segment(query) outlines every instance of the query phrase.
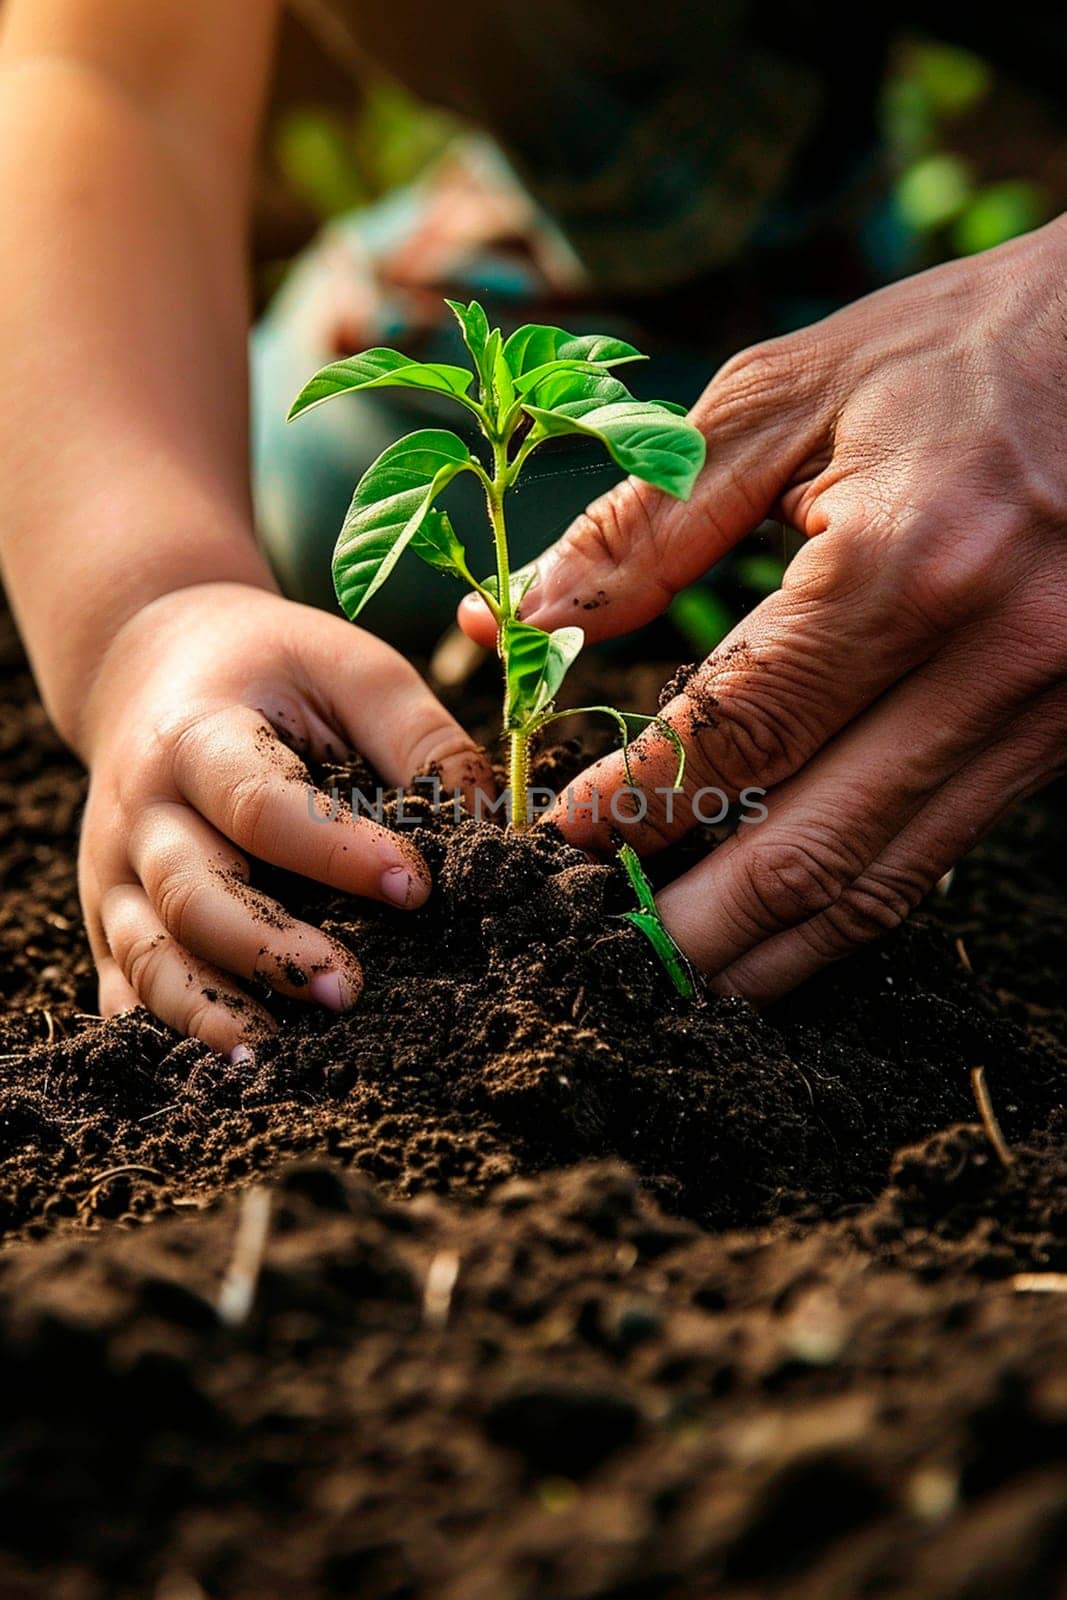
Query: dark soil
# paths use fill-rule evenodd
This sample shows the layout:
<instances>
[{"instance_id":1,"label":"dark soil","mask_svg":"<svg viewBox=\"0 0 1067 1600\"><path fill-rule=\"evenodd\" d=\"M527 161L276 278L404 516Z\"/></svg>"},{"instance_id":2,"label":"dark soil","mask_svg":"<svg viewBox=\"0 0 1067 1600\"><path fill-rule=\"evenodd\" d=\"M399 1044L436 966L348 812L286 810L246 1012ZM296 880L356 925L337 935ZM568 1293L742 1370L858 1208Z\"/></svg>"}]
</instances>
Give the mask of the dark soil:
<instances>
[{"instance_id":1,"label":"dark soil","mask_svg":"<svg viewBox=\"0 0 1067 1600\"><path fill-rule=\"evenodd\" d=\"M0 1595L80 1600L318 1600L318 1596L462 1600L850 1600L854 1597L1062 1600L1067 1558L1067 1297L1026 1287L1017 1275L1067 1272L1063 794L1047 793L1014 816L962 866L951 890L899 932L760 1018L739 1001L680 1002L639 934L615 916L630 903L617 869L592 864L552 835L508 840L492 827L425 816L414 837L435 870L435 895L417 915L379 911L266 872L256 882L348 943L363 959L367 983L358 1009L340 1019L287 1002L254 1067L233 1067L140 1014L101 1024L75 897L73 851L83 780L48 731L13 642L0 695L0 995L0 1219L8 1245L0 1260ZM250 1184L270 1199L265 1256L250 1267L251 1310L235 1323L218 1314L220 1284L258 1215ZM968 1070L981 1063L1015 1162L1005 1171L977 1126ZM638 690L604 689L621 703L651 703L649 669ZM557 777L580 759L576 747L550 758Z\"/></svg>"}]
</instances>

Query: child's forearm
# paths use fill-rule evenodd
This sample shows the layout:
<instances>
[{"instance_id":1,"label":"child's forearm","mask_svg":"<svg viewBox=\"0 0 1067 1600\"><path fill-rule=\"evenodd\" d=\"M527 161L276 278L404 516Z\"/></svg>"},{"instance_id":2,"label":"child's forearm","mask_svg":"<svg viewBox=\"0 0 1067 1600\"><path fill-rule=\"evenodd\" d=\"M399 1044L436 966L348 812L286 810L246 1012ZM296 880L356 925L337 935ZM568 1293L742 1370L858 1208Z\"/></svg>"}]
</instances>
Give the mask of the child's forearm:
<instances>
[{"instance_id":1,"label":"child's forearm","mask_svg":"<svg viewBox=\"0 0 1067 1600\"><path fill-rule=\"evenodd\" d=\"M129 618L162 593L215 579L272 587L269 571L252 540L247 477L245 347L247 327L242 179L167 127L165 117L91 67L48 56L0 64L0 545L4 575L46 704L63 737L80 749L85 695L108 644Z\"/></svg>"}]
</instances>

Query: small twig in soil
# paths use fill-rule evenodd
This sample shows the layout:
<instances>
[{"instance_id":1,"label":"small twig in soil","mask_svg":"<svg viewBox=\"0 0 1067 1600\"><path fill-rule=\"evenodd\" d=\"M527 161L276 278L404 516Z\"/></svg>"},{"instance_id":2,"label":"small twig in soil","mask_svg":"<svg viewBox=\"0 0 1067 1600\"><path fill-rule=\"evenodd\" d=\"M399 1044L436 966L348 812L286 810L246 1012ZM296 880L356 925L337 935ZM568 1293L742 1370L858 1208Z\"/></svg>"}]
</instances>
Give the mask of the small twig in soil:
<instances>
[{"instance_id":1,"label":"small twig in soil","mask_svg":"<svg viewBox=\"0 0 1067 1600\"><path fill-rule=\"evenodd\" d=\"M958 937L955 941L955 949L960 963L966 972L973 973L974 969L962 938Z\"/></svg>"},{"instance_id":2,"label":"small twig in soil","mask_svg":"<svg viewBox=\"0 0 1067 1600\"><path fill-rule=\"evenodd\" d=\"M972 1088L984 1131L989 1142L1002 1165L1007 1169L1013 1165L1014 1157L1004 1138L994 1111L985 1078L984 1069L981 1065L971 1069L970 1075Z\"/></svg>"},{"instance_id":3,"label":"small twig in soil","mask_svg":"<svg viewBox=\"0 0 1067 1600\"><path fill-rule=\"evenodd\" d=\"M1067 1273L1061 1272L1021 1273L1013 1275L1010 1281L1012 1289L1017 1292L1026 1292L1067 1294Z\"/></svg>"},{"instance_id":4,"label":"small twig in soil","mask_svg":"<svg viewBox=\"0 0 1067 1600\"><path fill-rule=\"evenodd\" d=\"M269 1228L271 1201L270 1191L266 1187L257 1186L247 1190L242 1197L231 1260L219 1291L216 1307L220 1320L229 1326L237 1326L248 1317L253 1304Z\"/></svg>"},{"instance_id":5,"label":"small twig in soil","mask_svg":"<svg viewBox=\"0 0 1067 1600\"><path fill-rule=\"evenodd\" d=\"M98 1189L113 1178L132 1173L137 1173L151 1177L161 1182L165 1181L165 1175L156 1169L147 1166L136 1164L127 1164L110 1169L92 1179L87 1195L87 1199L91 1199Z\"/></svg>"},{"instance_id":6,"label":"small twig in soil","mask_svg":"<svg viewBox=\"0 0 1067 1600\"><path fill-rule=\"evenodd\" d=\"M459 1271L460 1259L456 1251L446 1250L437 1252L431 1260L425 1282L423 1298L423 1318L426 1324L435 1328L442 1328L447 1324L454 1290Z\"/></svg>"}]
</instances>

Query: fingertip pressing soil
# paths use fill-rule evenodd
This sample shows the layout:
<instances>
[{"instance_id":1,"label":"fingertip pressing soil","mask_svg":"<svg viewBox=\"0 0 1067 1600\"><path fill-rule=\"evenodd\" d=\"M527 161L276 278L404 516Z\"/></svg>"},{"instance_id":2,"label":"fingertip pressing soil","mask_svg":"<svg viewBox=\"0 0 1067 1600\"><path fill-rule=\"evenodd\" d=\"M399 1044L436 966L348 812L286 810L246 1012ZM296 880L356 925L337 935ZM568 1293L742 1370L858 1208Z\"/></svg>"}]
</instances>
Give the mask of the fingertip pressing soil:
<instances>
[{"instance_id":1,"label":"fingertip pressing soil","mask_svg":"<svg viewBox=\"0 0 1067 1600\"><path fill-rule=\"evenodd\" d=\"M0 1594L78 1600L378 1597L396 1600L850 1600L854 1597L1059 1600L1067 1555L1067 1299L1049 1290L1066 1268L1063 945L1067 930L1061 796L1051 792L1014 815L909 925L759 1017L737 999L681 1003L638 933L618 917L632 903L620 870L591 862L548 828L521 838L408 801L406 833L432 867L435 891L422 911L393 912L257 867L249 889L337 937L363 964L360 1004L344 1017L272 997L280 1032L235 1066L138 1012L100 1023L74 892L73 847L83 782L50 733L11 643L0 720L0 991L8 1007L0 1027L0 1321L6 1418L0 1434ZM968 1073L981 1063L1013 1158L1005 1169L977 1123ZM543 755L537 782L564 783L583 761L574 742ZM338 761L316 773L326 790L373 784L363 764ZM268 1195L266 1238L257 1242L250 1184ZM646 705L651 696L606 683L595 698ZM657 869L668 873L712 840L706 835Z\"/></svg>"}]
</instances>

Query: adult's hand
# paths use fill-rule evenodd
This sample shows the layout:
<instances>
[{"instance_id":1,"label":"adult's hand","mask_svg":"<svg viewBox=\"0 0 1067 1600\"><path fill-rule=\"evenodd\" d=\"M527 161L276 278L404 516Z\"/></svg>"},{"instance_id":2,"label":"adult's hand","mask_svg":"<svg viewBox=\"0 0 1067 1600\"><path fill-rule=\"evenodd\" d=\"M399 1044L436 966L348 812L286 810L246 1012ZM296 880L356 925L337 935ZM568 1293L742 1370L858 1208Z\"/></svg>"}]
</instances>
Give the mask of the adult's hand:
<instances>
[{"instance_id":1,"label":"adult's hand","mask_svg":"<svg viewBox=\"0 0 1067 1600\"><path fill-rule=\"evenodd\" d=\"M779 516L810 540L789 567L782 589L748 615L664 709L688 749L687 791L716 786L734 798L749 785L767 788L768 820L747 826L659 895L660 910L679 943L721 989L767 1003L827 963L898 923L1007 807L1064 768L1067 740L1067 218L980 257L943 266L870 296L809 329L741 352L716 375L692 414L709 441L709 462L688 505L629 480L593 506L541 560L522 615L545 629L579 621L593 640L615 636L646 622L767 516ZM591 767L552 816L578 844L606 846L613 825L609 797L626 782L620 755ZM692 825L691 807L652 795L647 819L624 830L638 849L654 850ZM636 742L644 792L671 784L675 754L654 728ZM460 616L468 632L489 642L492 622L477 604L465 603ZM583 808L599 790L601 823Z\"/></svg>"}]
</instances>

